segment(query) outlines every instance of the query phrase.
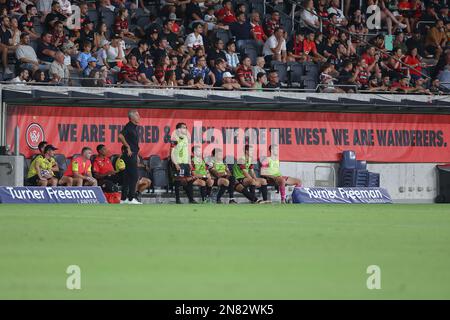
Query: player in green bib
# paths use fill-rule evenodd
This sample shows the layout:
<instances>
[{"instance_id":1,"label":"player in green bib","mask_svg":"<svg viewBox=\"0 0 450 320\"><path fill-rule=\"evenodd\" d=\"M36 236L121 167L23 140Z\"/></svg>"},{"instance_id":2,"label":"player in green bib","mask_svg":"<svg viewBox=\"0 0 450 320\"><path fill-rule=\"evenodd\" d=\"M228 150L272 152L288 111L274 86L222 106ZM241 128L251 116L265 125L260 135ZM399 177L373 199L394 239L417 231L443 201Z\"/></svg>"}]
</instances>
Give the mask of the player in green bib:
<instances>
[{"instance_id":1,"label":"player in green bib","mask_svg":"<svg viewBox=\"0 0 450 320\"><path fill-rule=\"evenodd\" d=\"M269 145L269 155L266 159L261 159L261 176L263 177L271 184L277 185L280 191L281 198L281 202L285 203L286 199L285 186L288 185L301 186L301 180L297 178L290 177L282 175L280 170L279 157L279 149L278 145Z\"/></svg>"},{"instance_id":2,"label":"player in green bib","mask_svg":"<svg viewBox=\"0 0 450 320\"><path fill-rule=\"evenodd\" d=\"M228 189L229 197L229 204L235 204L236 202L234 196L235 179L232 175L227 165L223 160L223 150L220 148L215 148L212 152L212 159L209 168L211 175L214 179L214 184L218 186L219 190L217 194L216 202L220 204L222 202L221 198Z\"/></svg>"},{"instance_id":3,"label":"player in green bib","mask_svg":"<svg viewBox=\"0 0 450 320\"><path fill-rule=\"evenodd\" d=\"M187 124L181 122L176 125L176 129L171 138L171 146L170 159L174 169L174 179L176 203L181 204L179 188L183 186L189 200L189 203L196 204L196 202L193 197L193 184L196 178L191 175L190 146L189 138L187 132Z\"/></svg>"},{"instance_id":4,"label":"player in green bib","mask_svg":"<svg viewBox=\"0 0 450 320\"><path fill-rule=\"evenodd\" d=\"M267 188L267 183L266 179L257 177L254 170L253 160L251 156L253 149L247 144L244 149L245 154L233 167L233 174L240 183L246 188L248 188L254 203L260 203L267 202L268 197ZM256 194L256 188L259 188L261 192L263 197L262 201L257 199Z\"/></svg>"},{"instance_id":5,"label":"player in green bib","mask_svg":"<svg viewBox=\"0 0 450 320\"><path fill-rule=\"evenodd\" d=\"M200 187L200 191L203 202L208 202L209 198L214 181L211 176L208 170L208 167L202 156L202 150L201 146L197 145L192 147L192 155L193 153L192 162L192 174L195 179L192 185L196 185Z\"/></svg>"}]
</instances>

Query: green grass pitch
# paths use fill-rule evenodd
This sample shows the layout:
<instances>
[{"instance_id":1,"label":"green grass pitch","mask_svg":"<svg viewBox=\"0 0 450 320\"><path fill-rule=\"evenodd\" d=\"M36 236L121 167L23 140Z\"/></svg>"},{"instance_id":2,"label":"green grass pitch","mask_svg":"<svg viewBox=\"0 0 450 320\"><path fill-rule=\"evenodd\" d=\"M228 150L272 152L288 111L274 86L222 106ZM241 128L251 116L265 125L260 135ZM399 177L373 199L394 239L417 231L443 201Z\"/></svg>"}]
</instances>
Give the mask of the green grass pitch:
<instances>
[{"instance_id":1,"label":"green grass pitch","mask_svg":"<svg viewBox=\"0 0 450 320\"><path fill-rule=\"evenodd\" d=\"M146 205L142 206L96 205L0 205L0 299L7 299L220 299L450 299L450 205ZM81 269L81 290L67 290L66 285L66 267L77 264ZM365 272L369 265L378 265L381 269L381 290L369 290L365 283L370 275Z\"/></svg>"}]
</instances>

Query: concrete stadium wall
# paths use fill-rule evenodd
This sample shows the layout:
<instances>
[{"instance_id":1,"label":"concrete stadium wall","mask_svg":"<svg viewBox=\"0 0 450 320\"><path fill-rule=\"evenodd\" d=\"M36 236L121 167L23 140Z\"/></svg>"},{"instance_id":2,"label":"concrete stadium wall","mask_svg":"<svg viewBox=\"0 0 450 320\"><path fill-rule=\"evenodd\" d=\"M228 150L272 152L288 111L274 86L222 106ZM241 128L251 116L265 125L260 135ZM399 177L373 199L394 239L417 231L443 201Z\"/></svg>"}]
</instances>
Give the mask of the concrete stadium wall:
<instances>
[{"instance_id":1,"label":"concrete stadium wall","mask_svg":"<svg viewBox=\"0 0 450 320\"><path fill-rule=\"evenodd\" d=\"M388 190L393 200L398 203L406 202L423 203L432 203L437 194L437 176L435 167L436 163L368 163L368 170L380 173L380 185ZM330 169L322 168L315 168L318 166L334 167L335 171L335 178L337 182L337 174L339 166L337 163L328 163L282 162L281 167L283 174L300 178L305 186L314 186L317 178L319 180L327 180L331 174Z\"/></svg>"}]
</instances>

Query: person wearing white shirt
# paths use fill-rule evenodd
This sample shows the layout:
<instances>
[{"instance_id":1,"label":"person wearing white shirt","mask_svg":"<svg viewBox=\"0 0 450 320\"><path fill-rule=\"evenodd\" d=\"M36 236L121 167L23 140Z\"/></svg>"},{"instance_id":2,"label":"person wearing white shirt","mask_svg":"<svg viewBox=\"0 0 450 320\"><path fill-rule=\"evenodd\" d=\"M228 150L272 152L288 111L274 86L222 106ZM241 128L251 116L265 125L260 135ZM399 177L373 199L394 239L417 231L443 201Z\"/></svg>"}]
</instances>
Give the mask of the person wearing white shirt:
<instances>
[{"instance_id":1,"label":"person wearing white shirt","mask_svg":"<svg viewBox=\"0 0 450 320\"><path fill-rule=\"evenodd\" d=\"M284 28L276 28L273 35L268 38L264 45L263 50L263 54L267 65L270 66L271 61L277 61L286 62L287 57L286 46L286 41L284 37Z\"/></svg>"},{"instance_id":2,"label":"person wearing white shirt","mask_svg":"<svg viewBox=\"0 0 450 320\"><path fill-rule=\"evenodd\" d=\"M66 16L70 16L72 13L71 2L68 0L58 0L58 1L60 5L62 14Z\"/></svg>"},{"instance_id":3,"label":"person wearing white shirt","mask_svg":"<svg viewBox=\"0 0 450 320\"><path fill-rule=\"evenodd\" d=\"M190 54L193 56L195 53L195 51L198 47L202 47L204 49L203 39L202 37L203 29L203 25L200 23L195 23L193 27L194 32L190 34L186 37L185 43L184 43L188 49Z\"/></svg>"},{"instance_id":4,"label":"person wearing white shirt","mask_svg":"<svg viewBox=\"0 0 450 320\"><path fill-rule=\"evenodd\" d=\"M305 0L304 4L303 5L305 9L301 11L300 18L301 18L301 22L303 27L310 27L316 29L320 28L320 24L319 19L316 12L314 8L314 4L313 0Z\"/></svg>"},{"instance_id":5,"label":"person wearing white shirt","mask_svg":"<svg viewBox=\"0 0 450 320\"><path fill-rule=\"evenodd\" d=\"M12 83L19 84L23 85L24 84L28 82L30 74L28 69L22 69L17 77L16 77L11 80Z\"/></svg>"},{"instance_id":6,"label":"person wearing white shirt","mask_svg":"<svg viewBox=\"0 0 450 320\"><path fill-rule=\"evenodd\" d=\"M327 11L329 16L332 13L336 14L337 20L339 25L345 26L348 23L346 18L343 12L340 8L340 5L339 0L332 0L331 3L331 4Z\"/></svg>"}]
</instances>

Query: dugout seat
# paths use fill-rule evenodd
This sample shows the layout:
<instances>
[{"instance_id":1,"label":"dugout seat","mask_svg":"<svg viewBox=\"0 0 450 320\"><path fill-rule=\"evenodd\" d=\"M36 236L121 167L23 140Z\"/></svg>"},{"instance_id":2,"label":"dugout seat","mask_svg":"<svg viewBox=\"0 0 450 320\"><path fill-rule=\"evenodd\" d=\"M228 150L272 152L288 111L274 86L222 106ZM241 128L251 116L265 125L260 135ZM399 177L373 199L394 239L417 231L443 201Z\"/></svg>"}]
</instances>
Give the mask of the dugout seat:
<instances>
[{"instance_id":1,"label":"dugout seat","mask_svg":"<svg viewBox=\"0 0 450 320\"><path fill-rule=\"evenodd\" d=\"M55 154L54 158L58 165L59 169L62 174L66 171L68 167L67 160L65 156L66 155L60 154Z\"/></svg>"},{"instance_id":2,"label":"dugout seat","mask_svg":"<svg viewBox=\"0 0 450 320\"><path fill-rule=\"evenodd\" d=\"M155 189L165 189L168 193L169 185L169 167L168 160L162 161L159 155L151 155L148 160L150 171L150 178L152 181L152 193L155 193Z\"/></svg>"}]
</instances>

